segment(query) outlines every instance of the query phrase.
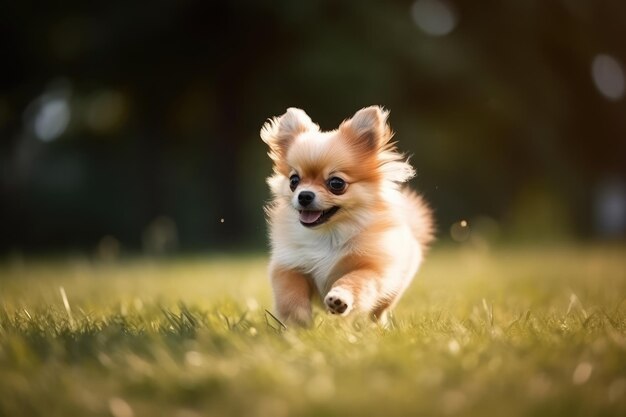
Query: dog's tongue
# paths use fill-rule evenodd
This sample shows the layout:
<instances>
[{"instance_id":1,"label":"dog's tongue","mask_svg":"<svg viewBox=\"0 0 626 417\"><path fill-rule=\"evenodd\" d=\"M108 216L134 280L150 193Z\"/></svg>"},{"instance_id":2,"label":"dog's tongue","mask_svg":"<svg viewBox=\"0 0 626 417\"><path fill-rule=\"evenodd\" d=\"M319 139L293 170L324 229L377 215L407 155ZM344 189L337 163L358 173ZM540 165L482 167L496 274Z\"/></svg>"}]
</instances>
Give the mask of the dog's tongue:
<instances>
[{"instance_id":1,"label":"dog's tongue","mask_svg":"<svg viewBox=\"0 0 626 417\"><path fill-rule=\"evenodd\" d=\"M318 220L321 216L322 215L322 211L310 211L304 210L300 212L300 221L307 224L313 223Z\"/></svg>"}]
</instances>

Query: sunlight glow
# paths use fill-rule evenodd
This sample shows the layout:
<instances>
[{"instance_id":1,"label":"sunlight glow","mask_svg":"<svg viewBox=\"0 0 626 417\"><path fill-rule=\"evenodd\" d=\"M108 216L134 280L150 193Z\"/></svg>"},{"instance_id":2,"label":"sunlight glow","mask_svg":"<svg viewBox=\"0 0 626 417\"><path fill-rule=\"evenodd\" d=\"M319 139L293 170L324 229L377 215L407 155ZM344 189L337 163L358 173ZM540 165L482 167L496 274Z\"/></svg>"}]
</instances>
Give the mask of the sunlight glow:
<instances>
[{"instance_id":1,"label":"sunlight glow","mask_svg":"<svg viewBox=\"0 0 626 417\"><path fill-rule=\"evenodd\" d=\"M608 393L609 401L613 403L617 401L625 395L626 395L626 378L622 378L615 379L610 385Z\"/></svg>"},{"instance_id":2,"label":"sunlight glow","mask_svg":"<svg viewBox=\"0 0 626 417\"><path fill-rule=\"evenodd\" d=\"M124 400L118 397L114 397L109 400L109 409L111 413L114 417L133 417L134 413L130 405Z\"/></svg>"},{"instance_id":3,"label":"sunlight glow","mask_svg":"<svg viewBox=\"0 0 626 417\"><path fill-rule=\"evenodd\" d=\"M592 373L593 368L591 364L587 362L581 362L576 368L573 374L572 381L575 385L582 385L588 381Z\"/></svg>"},{"instance_id":4,"label":"sunlight glow","mask_svg":"<svg viewBox=\"0 0 626 417\"><path fill-rule=\"evenodd\" d=\"M199 352L195 351L188 351L185 355L185 363L190 366L195 367L199 367L203 365L204 361L202 356Z\"/></svg>"}]
</instances>

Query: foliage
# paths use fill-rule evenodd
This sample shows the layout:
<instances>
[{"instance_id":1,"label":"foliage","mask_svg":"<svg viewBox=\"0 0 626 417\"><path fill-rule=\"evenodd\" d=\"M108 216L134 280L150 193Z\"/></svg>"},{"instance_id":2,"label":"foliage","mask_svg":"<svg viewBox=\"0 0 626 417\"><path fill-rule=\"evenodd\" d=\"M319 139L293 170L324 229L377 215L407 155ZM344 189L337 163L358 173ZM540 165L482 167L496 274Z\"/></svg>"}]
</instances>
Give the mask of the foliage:
<instances>
[{"instance_id":1,"label":"foliage","mask_svg":"<svg viewBox=\"0 0 626 417\"><path fill-rule=\"evenodd\" d=\"M599 189L608 181L624 189L626 151L623 90L626 28L626 1L584 2L571 0L506 2L331 0L314 2L274 1L153 1L148 4L118 0L91 2L69 0L62 2L5 2L0 18L0 48L4 57L0 82L0 190L0 213L12 220L0 236L0 251L96 246L104 236L111 235L127 247L138 248L148 226L162 215L174 221L182 248L251 244L259 247L264 237L262 203L269 195L263 180L272 170L258 135L262 122L292 106L304 108L323 129L332 129L360 108L377 103L391 110L390 120L402 150L411 155L418 172L415 184L435 206L442 225L484 215L503 223L507 232L531 230L530 234L594 235L593 209ZM415 5L442 7L454 16L455 27L445 36L433 36L416 24ZM611 57L616 68L605 77L623 91L608 100L593 83L592 67L597 57ZM56 136L36 136L47 120ZM112 202L119 203L123 210L112 209ZM624 237L623 225L616 233Z\"/></svg>"}]
</instances>

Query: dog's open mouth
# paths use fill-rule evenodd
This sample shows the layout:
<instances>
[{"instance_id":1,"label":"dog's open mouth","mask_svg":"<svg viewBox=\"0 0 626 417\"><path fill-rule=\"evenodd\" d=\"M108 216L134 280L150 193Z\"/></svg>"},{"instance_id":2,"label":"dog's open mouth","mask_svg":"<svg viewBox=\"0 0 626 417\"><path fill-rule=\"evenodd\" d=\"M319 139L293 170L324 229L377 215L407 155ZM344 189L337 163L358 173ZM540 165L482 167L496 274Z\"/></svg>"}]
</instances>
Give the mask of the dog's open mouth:
<instances>
[{"instance_id":1,"label":"dog's open mouth","mask_svg":"<svg viewBox=\"0 0 626 417\"><path fill-rule=\"evenodd\" d=\"M330 219L339 209L338 205L326 210L322 211L318 210L300 210L300 214L299 219L301 224L306 227L311 227L319 225L324 223Z\"/></svg>"}]
</instances>

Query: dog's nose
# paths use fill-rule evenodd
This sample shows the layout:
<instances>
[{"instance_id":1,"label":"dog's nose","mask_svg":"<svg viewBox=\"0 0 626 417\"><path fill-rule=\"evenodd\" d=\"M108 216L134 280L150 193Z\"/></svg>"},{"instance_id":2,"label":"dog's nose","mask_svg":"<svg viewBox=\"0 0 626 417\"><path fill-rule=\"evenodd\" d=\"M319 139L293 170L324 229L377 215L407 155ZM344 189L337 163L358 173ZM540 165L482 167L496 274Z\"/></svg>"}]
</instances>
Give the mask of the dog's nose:
<instances>
[{"instance_id":1,"label":"dog's nose","mask_svg":"<svg viewBox=\"0 0 626 417\"><path fill-rule=\"evenodd\" d=\"M298 202L299 202L301 206L305 207L309 205L314 199L315 198L315 194L313 192L309 191L303 191L299 193L298 198Z\"/></svg>"}]
</instances>

